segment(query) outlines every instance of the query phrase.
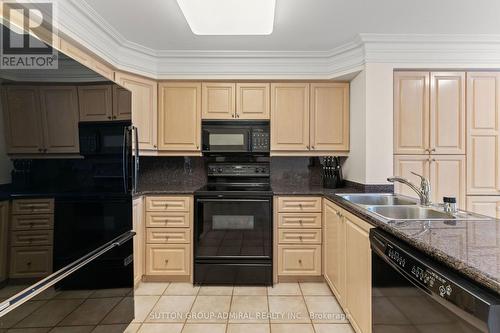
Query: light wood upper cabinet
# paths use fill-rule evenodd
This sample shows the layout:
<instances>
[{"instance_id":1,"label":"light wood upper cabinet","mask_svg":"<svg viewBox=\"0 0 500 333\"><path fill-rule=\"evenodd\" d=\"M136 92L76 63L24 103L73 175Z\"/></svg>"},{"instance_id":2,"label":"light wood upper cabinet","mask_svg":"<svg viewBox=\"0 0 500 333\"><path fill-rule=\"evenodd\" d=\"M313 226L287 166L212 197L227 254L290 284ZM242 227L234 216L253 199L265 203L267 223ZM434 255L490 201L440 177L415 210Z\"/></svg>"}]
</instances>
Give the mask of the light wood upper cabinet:
<instances>
[{"instance_id":1,"label":"light wood upper cabinet","mask_svg":"<svg viewBox=\"0 0 500 333\"><path fill-rule=\"evenodd\" d=\"M79 148L78 121L79 117L78 108L78 97L76 87L72 86L44 86L39 88L40 92L41 109L44 132L44 152L53 153L79 153Z\"/></svg>"},{"instance_id":2,"label":"light wood upper cabinet","mask_svg":"<svg viewBox=\"0 0 500 333\"><path fill-rule=\"evenodd\" d=\"M500 219L500 196L467 196L467 210L471 212L488 216L495 218Z\"/></svg>"},{"instance_id":3,"label":"light wood upper cabinet","mask_svg":"<svg viewBox=\"0 0 500 333\"><path fill-rule=\"evenodd\" d=\"M113 116L113 94L111 85L91 85L87 86L78 86L78 95L80 115L80 121L84 122L87 121L105 121L112 120Z\"/></svg>"},{"instance_id":4,"label":"light wood upper cabinet","mask_svg":"<svg viewBox=\"0 0 500 333\"><path fill-rule=\"evenodd\" d=\"M311 90L310 121L311 127L310 136L311 149L318 151L349 151L349 84L343 83L311 83Z\"/></svg>"},{"instance_id":5,"label":"light wood upper cabinet","mask_svg":"<svg viewBox=\"0 0 500 333\"><path fill-rule=\"evenodd\" d=\"M430 169L431 192L432 196L431 201L437 203L443 202L443 197L457 197L457 206L461 209L466 209L466 163L464 155L440 155L438 156L432 156L429 163Z\"/></svg>"},{"instance_id":6,"label":"light wood upper cabinet","mask_svg":"<svg viewBox=\"0 0 500 333\"><path fill-rule=\"evenodd\" d=\"M136 232L133 243L134 251L134 285L137 285L141 281L144 274L145 268L145 236L144 203L144 197L138 197L133 200L133 231Z\"/></svg>"},{"instance_id":7,"label":"light wood upper cabinet","mask_svg":"<svg viewBox=\"0 0 500 333\"><path fill-rule=\"evenodd\" d=\"M130 91L117 85L113 85L113 120L130 120L132 113L132 95Z\"/></svg>"},{"instance_id":8,"label":"light wood upper cabinet","mask_svg":"<svg viewBox=\"0 0 500 333\"><path fill-rule=\"evenodd\" d=\"M233 119L236 117L235 108L235 83L220 83L202 82L202 119Z\"/></svg>"},{"instance_id":9,"label":"light wood upper cabinet","mask_svg":"<svg viewBox=\"0 0 500 333\"><path fill-rule=\"evenodd\" d=\"M394 154L423 154L428 152L429 144L429 72L394 72Z\"/></svg>"},{"instance_id":10,"label":"light wood upper cabinet","mask_svg":"<svg viewBox=\"0 0 500 333\"><path fill-rule=\"evenodd\" d=\"M133 75L131 75L121 72L117 72L115 76L116 82L130 91L131 91L131 100L132 124L138 128L139 150L157 150L158 107L158 83L154 80L147 79Z\"/></svg>"},{"instance_id":11,"label":"light wood upper cabinet","mask_svg":"<svg viewBox=\"0 0 500 333\"><path fill-rule=\"evenodd\" d=\"M9 205L9 201L0 202L0 282L3 282L7 277L7 259L8 247L9 223L8 219L9 215L8 209Z\"/></svg>"},{"instance_id":12,"label":"light wood upper cabinet","mask_svg":"<svg viewBox=\"0 0 500 333\"><path fill-rule=\"evenodd\" d=\"M159 84L159 125L158 144L160 150L191 152L200 152L201 143L201 83L195 82L165 82Z\"/></svg>"},{"instance_id":13,"label":"light wood upper cabinet","mask_svg":"<svg viewBox=\"0 0 500 333\"><path fill-rule=\"evenodd\" d=\"M465 132L466 127L465 114L465 72L431 72L430 77L430 144L429 148L432 154L465 154L466 137ZM405 132L409 128L403 128Z\"/></svg>"},{"instance_id":14,"label":"light wood upper cabinet","mask_svg":"<svg viewBox=\"0 0 500 333\"><path fill-rule=\"evenodd\" d=\"M43 148L43 135L38 88L30 86L10 86L2 89L2 99L3 111L5 122L5 137L7 145L7 152L10 154L22 154L39 153Z\"/></svg>"},{"instance_id":15,"label":"light wood upper cabinet","mask_svg":"<svg viewBox=\"0 0 500 333\"><path fill-rule=\"evenodd\" d=\"M420 178L411 173L414 172L423 176L429 179L430 175L430 170L429 168L430 160L429 156L425 155L396 155L394 158L394 175L402 177L407 179L411 182L415 184L420 184ZM412 197L417 197L416 193L407 186L400 183L394 183L394 192Z\"/></svg>"},{"instance_id":16,"label":"light wood upper cabinet","mask_svg":"<svg viewBox=\"0 0 500 333\"><path fill-rule=\"evenodd\" d=\"M271 151L309 151L310 146L309 141L309 83L271 83Z\"/></svg>"},{"instance_id":17,"label":"light wood upper cabinet","mask_svg":"<svg viewBox=\"0 0 500 333\"><path fill-rule=\"evenodd\" d=\"M467 73L467 123L468 129L467 146L467 194L496 195L500 195L500 73L475 72L473 73Z\"/></svg>"},{"instance_id":18,"label":"light wood upper cabinet","mask_svg":"<svg viewBox=\"0 0 500 333\"><path fill-rule=\"evenodd\" d=\"M270 83L236 83L236 117L239 119L265 120L270 118Z\"/></svg>"}]
</instances>

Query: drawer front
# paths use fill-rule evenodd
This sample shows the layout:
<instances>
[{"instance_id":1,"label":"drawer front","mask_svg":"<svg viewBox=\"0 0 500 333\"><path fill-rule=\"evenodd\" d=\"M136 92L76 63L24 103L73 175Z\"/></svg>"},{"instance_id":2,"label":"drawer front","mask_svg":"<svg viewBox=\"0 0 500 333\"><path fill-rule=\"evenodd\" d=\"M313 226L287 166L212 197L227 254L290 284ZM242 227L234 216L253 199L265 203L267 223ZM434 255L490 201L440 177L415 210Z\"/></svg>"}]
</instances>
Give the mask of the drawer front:
<instances>
[{"instance_id":1,"label":"drawer front","mask_svg":"<svg viewBox=\"0 0 500 333\"><path fill-rule=\"evenodd\" d=\"M29 230L27 231L11 231L11 241L10 246L36 246L53 245L53 230Z\"/></svg>"},{"instance_id":2,"label":"drawer front","mask_svg":"<svg viewBox=\"0 0 500 333\"><path fill-rule=\"evenodd\" d=\"M159 211L172 212L189 212L191 208L191 197L146 197L146 211L150 211L155 212Z\"/></svg>"},{"instance_id":3,"label":"drawer front","mask_svg":"<svg viewBox=\"0 0 500 333\"><path fill-rule=\"evenodd\" d=\"M290 197L278 197L278 212L322 212L321 201L321 197L298 197L292 196Z\"/></svg>"},{"instance_id":4,"label":"drawer front","mask_svg":"<svg viewBox=\"0 0 500 333\"><path fill-rule=\"evenodd\" d=\"M49 229L54 229L54 215L50 214L36 214L32 215L11 215L11 230L28 230Z\"/></svg>"},{"instance_id":5,"label":"drawer front","mask_svg":"<svg viewBox=\"0 0 500 333\"><path fill-rule=\"evenodd\" d=\"M146 212L146 227L157 228L190 228L190 214L187 212L172 213L150 212Z\"/></svg>"},{"instance_id":6,"label":"drawer front","mask_svg":"<svg viewBox=\"0 0 500 333\"><path fill-rule=\"evenodd\" d=\"M154 245L148 244L146 247L146 275L161 275L184 276L190 274L191 261L190 256L190 245L186 244L164 244Z\"/></svg>"},{"instance_id":7,"label":"drawer front","mask_svg":"<svg viewBox=\"0 0 500 333\"><path fill-rule=\"evenodd\" d=\"M321 276L321 245L311 245L307 246L303 245L278 245L278 275L297 276Z\"/></svg>"},{"instance_id":8,"label":"drawer front","mask_svg":"<svg viewBox=\"0 0 500 333\"><path fill-rule=\"evenodd\" d=\"M52 273L52 247L47 246L43 247L12 247L11 250L10 272L9 276L12 278L25 278L46 276Z\"/></svg>"},{"instance_id":9,"label":"drawer front","mask_svg":"<svg viewBox=\"0 0 500 333\"><path fill-rule=\"evenodd\" d=\"M162 244L166 243L181 244L186 244L190 243L190 229L186 228L147 228L146 233L147 233L146 238L146 242L152 244Z\"/></svg>"},{"instance_id":10,"label":"drawer front","mask_svg":"<svg viewBox=\"0 0 500 333\"><path fill-rule=\"evenodd\" d=\"M278 216L278 226L281 228L322 228L322 213L308 213L304 214L292 213L279 213Z\"/></svg>"},{"instance_id":11,"label":"drawer front","mask_svg":"<svg viewBox=\"0 0 500 333\"><path fill-rule=\"evenodd\" d=\"M279 232L279 244L321 244L322 237L321 236L321 229L279 229L278 234Z\"/></svg>"},{"instance_id":12,"label":"drawer front","mask_svg":"<svg viewBox=\"0 0 500 333\"><path fill-rule=\"evenodd\" d=\"M53 214L54 210L54 199L19 199L17 200L13 200L12 205L12 214Z\"/></svg>"}]
</instances>

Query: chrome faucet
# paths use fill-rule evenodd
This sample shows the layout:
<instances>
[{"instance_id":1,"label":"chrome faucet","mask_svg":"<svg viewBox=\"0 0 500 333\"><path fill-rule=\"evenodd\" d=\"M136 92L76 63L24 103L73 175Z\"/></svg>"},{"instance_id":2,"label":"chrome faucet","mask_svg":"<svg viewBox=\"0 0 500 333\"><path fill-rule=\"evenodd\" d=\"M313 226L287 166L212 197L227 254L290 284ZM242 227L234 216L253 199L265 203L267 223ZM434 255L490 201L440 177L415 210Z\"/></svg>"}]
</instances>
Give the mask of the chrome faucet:
<instances>
[{"instance_id":1,"label":"chrome faucet","mask_svg":"<svg viewBox=\"0 0 500 333\"><path fill-rule=\"evenodd\" d=\"M429 180L423 176L418 174L414 172L410 172L419 177L420 177L421 181L420 188L415 185L406 179L401 177L390 177L386 180L393 183L395 182L399 182L408 186L415 191L418 195L420 199L420 204L424 206L430 206L431 204L430 198L431 186Z\"/></svg>"}]
</instances>

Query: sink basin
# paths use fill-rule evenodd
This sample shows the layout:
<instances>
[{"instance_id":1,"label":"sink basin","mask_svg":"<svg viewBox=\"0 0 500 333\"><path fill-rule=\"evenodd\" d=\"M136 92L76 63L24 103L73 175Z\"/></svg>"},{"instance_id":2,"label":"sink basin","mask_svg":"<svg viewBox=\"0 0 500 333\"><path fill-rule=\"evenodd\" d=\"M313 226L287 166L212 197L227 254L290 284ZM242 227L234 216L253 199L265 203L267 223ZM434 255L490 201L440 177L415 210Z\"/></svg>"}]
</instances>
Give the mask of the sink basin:
<instances>
[{"instance_id":1,"label":"sink basin","mask_svg":"<svg viewBox=\"0 0 500 333\"><path fill-rule=\"evenodd\" d=\"M452 219L456 219L454 216L431 208L427 208L418 206L374 206L372 207L367 207L367 210L381 216L386 219L395 220L437 220Z\"/></svg>"},{"instance_id":2,"label":"sink basin","mask_svg":"<svg viewBox=\"0 0 500 333\"><path fill-rule=\"evenodd\" d=\"M344 194L346 195L341 195L341 197L355 204L361 205L372 206L387 206L410 205L416 205L416 201L406 198L402 196L391 194Z\"/></svg>"}]
</instances>

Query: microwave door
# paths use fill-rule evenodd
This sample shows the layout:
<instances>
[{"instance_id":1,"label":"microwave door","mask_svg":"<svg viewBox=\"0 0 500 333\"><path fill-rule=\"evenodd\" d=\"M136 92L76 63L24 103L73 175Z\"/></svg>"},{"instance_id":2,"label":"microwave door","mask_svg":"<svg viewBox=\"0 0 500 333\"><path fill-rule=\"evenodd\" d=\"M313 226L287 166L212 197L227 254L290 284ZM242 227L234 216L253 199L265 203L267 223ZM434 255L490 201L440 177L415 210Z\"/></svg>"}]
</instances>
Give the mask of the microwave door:
<instances>
[{"instance_id":1,"label":"microwave door","mask_svg":"<svg viewBox=\"0 0 500 333\"><path fill-rule=\"evenodd\" d=\"M218 153L221 152L249 152L251 143L250 140L250 130L243 128L218 128L216 129L205 129L203 135L204 140L203 145L204 152Z\"/></svg>"}]
</instances>

